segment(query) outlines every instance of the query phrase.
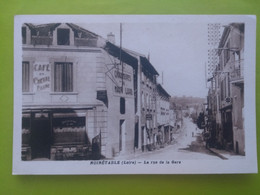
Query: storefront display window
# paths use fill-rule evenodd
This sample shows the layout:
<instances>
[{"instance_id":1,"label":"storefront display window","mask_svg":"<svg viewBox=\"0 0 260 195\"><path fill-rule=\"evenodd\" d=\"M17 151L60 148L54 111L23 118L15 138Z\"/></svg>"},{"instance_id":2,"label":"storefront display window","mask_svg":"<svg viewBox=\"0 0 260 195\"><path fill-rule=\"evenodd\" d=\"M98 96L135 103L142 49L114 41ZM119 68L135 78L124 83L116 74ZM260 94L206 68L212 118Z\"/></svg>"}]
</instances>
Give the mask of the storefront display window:
<instances>
[{"instance_id":1,"label":"storefront display window","mask_svg":"<svg viewBox=\"0 0 260 195\"><path fill-rule=\"evenodd\" d=\"M81 143L86 143L86 139L85 122L85 117L65 117L63 118L54 118L53 121L53 144L56 145L70 144Z\"/></svg>"}]
</instances>

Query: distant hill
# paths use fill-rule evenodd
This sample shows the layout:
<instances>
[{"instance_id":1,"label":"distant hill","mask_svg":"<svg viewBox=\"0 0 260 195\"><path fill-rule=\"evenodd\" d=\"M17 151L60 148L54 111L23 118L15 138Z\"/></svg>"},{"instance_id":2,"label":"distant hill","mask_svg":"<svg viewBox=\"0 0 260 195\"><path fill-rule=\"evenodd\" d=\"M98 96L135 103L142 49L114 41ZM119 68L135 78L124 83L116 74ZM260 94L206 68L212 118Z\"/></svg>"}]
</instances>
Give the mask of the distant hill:
<instances>
[{"instance_id":1,"label":"distant hill","mask_svg":"<svg viewBox=\"0 0 260 195\"><path fill-rule=\"evenodd\" d=\"M206 99L204 98L188 96L176 97L178 96L173 96L173 98L172 96L170 100L171 106L171 108L177 108L175 107L181 108L179 107L184 108L193 107L197 105L201 105L206 102Z\"/></svg>"}]
</instances>

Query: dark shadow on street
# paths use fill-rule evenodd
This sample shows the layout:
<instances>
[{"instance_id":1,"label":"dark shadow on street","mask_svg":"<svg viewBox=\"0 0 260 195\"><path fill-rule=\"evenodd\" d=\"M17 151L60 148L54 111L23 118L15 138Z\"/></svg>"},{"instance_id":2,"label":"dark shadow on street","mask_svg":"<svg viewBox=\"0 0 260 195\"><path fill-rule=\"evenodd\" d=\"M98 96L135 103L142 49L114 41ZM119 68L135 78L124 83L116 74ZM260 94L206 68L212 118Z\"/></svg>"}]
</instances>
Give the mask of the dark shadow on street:
<instances>
[{"instance_id":1,"label":"dark shadow on street","mask_svg":"<svg viewBox=\"0 0 260 195\"><path fill-rule=\"evenodd\" d=\"M198 134L194 137L196 137L196 140L191 142L191 144L187 146L189 147L183 148L179 148L178 150L193 152L207 154L213 156L218 156L216 155L207 149L204 142L202 138L202 135L200 134Z\"/></svg>"}]
</instances>

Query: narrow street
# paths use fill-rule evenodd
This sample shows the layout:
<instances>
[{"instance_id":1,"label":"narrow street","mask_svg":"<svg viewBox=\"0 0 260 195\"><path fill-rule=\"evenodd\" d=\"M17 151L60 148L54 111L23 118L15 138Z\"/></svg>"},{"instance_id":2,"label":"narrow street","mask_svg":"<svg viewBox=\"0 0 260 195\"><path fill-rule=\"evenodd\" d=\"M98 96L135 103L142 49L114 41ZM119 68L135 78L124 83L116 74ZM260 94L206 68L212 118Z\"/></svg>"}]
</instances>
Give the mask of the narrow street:
<instances>
[{"instance_id":1,"label":"narrow street","mask_svg":"<svg viewBox=\"0 0 260 195\"><path fill-rule=\"evenodd\" d=\"M184 118L183 122L183 126L177 134L176 133L174 137L175 139L175 143L171 145L165 146L165 148L163 148L149 152L138 154L136 155L134 159L141 160L141 159L146 160L157 160L167 159L190 160L194 160L199 159L212 160L217 159L222 160L217 156L215 155L205 148L205 145L203 141L201 136L202 130L196 128L196 125L192 122L190 118Z\"/></svg>"}]
</instances>

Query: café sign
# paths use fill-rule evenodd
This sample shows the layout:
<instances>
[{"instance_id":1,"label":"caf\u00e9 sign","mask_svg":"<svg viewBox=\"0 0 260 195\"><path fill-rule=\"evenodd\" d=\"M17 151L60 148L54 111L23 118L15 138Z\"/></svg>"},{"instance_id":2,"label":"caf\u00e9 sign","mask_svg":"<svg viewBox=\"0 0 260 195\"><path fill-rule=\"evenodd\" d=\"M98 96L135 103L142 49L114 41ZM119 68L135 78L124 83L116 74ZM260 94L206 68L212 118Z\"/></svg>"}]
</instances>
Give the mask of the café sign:
<instances>
[{"instance_id":1,"label":"caf\u00e9 sign","mask_svg":"<svg viewBox=\"0 0 260 195\"><path fill-rule=\"evenodd\" d=\"M50 91L51 83L51 66L49 62L35 62L33 65L33 88L34 92L41 91Z\"/></svg>"}]
</instances>

